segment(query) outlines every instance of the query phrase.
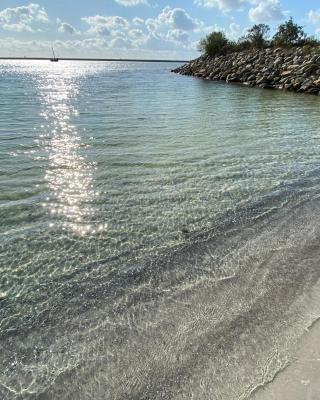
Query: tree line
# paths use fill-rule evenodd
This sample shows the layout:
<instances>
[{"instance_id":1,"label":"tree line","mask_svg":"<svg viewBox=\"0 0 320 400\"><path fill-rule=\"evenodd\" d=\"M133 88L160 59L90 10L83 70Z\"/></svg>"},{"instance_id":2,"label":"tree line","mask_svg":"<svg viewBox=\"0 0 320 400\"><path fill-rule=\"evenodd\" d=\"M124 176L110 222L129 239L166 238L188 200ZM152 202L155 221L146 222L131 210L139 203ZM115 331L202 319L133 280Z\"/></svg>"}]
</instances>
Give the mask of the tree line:
<instances>
[{"instance_id":1,"label":"tree line","mask_svg":"<svg viewBox=\"0 0 320 400\"><path fill-rule=\"evenodd\" d=\"M231 52L243 51L253 49L262 49L272 47L280 47L289 48L299 46L313 47L320 46L320 42L313 37L308 37L303 28L294 22L292 16L289 20L279 25L277 31L273 37L269 40L270 27L265 24L256 24L248 30L246 35L242 37L236 42L229 40L226 36L224 32L218 31L212 32L200 41L199 46L199 50L203 53L210 56L225 54Z\"/></svg>"}]
</instances>

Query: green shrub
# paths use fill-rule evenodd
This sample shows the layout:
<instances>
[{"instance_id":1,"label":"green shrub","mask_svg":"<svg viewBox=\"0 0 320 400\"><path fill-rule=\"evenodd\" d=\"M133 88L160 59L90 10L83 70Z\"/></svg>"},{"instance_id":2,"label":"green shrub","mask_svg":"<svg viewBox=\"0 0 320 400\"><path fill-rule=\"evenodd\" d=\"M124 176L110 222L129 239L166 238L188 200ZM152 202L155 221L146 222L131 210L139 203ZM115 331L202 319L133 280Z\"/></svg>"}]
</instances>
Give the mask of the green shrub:
<instances>
[{"instance_id":1,"label":"green shrub","mask_svg":"<svg viewBox=\"0 0 320 400\"><path fill-rule=\"evenodd\" d=\"M208 35L203 39L200 41L199 46L199 50L203 53L207 55L212 56L224 54L226 53L230 50L231 44L223 32L212 32L212 33Z\"/></svg>"},{"instance_id":2,"label":"green shrub","mask_svg":"<svg viewBox=\"0 0 320 400\"><path fill-rule=\"evenodd\" d=\"M277 47L289 47L298 46L302 44L305 39L306 41L306 35L304 31L303 32L303 27L298 25L294 23L292 17L289 20L278 26L278 30L274 36L272 42L273 45Z\"/></svg>"},{"instance_id":3,"label":"green shrub","mask_svg":"<svg viewBox=\"0 0 320 400\"><path fill-rule=\"evenodd\" d=\"M320 54L320 43L317 39L311 38L307 38L302 44L303 53L305 54L309 54L311 52L316 54Z\"/></svg>"},{"instance_id":4,"label":"green shrub","mask_svg":"<svg viewBox=\"0 0 320 400\"><path fill-rule=\"evenodd\" d=\"M313 37L308 37L304 39L300 42L301 46L302 46L310 48L310 49L315 48L320 46L320 41L317 39Z\"/></svg>"},{"instance_id":5,"label":"green shrub","mask_svg":"<svg viewBox=\"0 0 320 400\"><path fill-rule=\"evenodd\" d=\"M279 26L278 29L271 42L268 39L268 35L270 31L270 27L265 24L256 24L248 30L247 35L239 39L237 42L228 40L224 32L216 31L211 33L201 40L198 47L200 51L204 54L211 56L221 55L232 52L239 52L265 48L270 46L275 47L285 47L302 46L304 52L316 51L318 48L320 52L320 41L312 37L307 37L302 27L296 24L291 17L290 19Z\"/></svg>"},{"instance_id":6,"label":"green shrub","mask_svg":"<svg viewBox=\"0 0 320 400\"><path fill-rule=\"evenodd\" d=\"M245 51L249 50L253 48L251 41L244 37L239 39L238 42L234 43L234 51L238 52Z\"/></svg>"},{"instance_id":7,"label":"green shrub","mask_svg":"<svg viewBox=\"0 0 320 400\"><path fill-rule=\"evenodd\" d=\"M264 24L257 24L253 26L253 27L249 29L247 34L245 38L251 45L251 47L258 49L262 49L266 47L268 43L267 42L267 38L270 31L270 27L268 25Z\"/></svg>"}]
</instances>

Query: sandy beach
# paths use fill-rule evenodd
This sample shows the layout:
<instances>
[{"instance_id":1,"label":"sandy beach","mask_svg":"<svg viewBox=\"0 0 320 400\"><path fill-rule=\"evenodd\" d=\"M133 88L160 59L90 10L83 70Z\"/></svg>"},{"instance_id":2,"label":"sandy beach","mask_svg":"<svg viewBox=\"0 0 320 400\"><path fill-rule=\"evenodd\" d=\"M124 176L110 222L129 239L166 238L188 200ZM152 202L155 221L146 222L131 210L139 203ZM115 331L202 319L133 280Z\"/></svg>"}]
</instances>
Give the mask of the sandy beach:
<instances>
[{"instance_id":1,"label":"sandy beach","mask_svg":"<svg viewBox=\"0 0 320 400\"><path fill-rule=\"evenodd\" d=\"M273 381L256 392L251 399L256 400L320 400L320 321L318 320L302 338L298 344L297 351L292 362L287 368L277 375Z\"/></svg>"}]
</instances>

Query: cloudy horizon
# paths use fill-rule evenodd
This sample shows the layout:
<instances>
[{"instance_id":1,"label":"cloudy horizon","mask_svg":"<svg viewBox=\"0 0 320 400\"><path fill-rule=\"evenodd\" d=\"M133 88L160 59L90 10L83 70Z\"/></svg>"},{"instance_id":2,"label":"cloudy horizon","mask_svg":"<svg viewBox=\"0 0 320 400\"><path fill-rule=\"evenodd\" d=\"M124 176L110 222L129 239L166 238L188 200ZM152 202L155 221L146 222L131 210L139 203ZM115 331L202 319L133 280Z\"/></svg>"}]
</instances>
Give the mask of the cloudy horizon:
<instances>
[{"instance_id":1,"label":"cloudy horizon","mask_svg":"<svg viewBox=\"0 0 320 400\"><path fill-rule=\"evenodd\" d=\"M45 57L50 56L52 42L59 57L94 57L157 58L188 59L198 56L197 46L200 39L213 30L223 30L229 38L235 40L244 35L247 29L255 23L268 23L274 31L279 24L291 16L302 26L309 35L320 37L320 4L312 0L305 4L298 5L286 0L192 0L188 1L174 0L95 0L89 1L79 0L75 6L74 1L65 0L63 4L54 4L48 0L41 0L33 2L4 0L1 5L0 14L0 56L16 56Z\"/></svg>"}]
</instances>

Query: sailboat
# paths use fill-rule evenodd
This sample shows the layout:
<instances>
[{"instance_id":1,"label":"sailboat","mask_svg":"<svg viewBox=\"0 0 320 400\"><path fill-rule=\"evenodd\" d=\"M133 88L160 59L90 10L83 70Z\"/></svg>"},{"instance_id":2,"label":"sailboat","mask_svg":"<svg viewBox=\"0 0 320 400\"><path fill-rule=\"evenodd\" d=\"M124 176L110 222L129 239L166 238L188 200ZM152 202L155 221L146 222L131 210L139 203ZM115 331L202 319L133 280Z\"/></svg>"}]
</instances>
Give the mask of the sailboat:
<instances>
[{"instance_id":1,"label":"sailboat","mask_svg":"<svg viewBox=\"0 0 320 400\"><path fill-rule=\"evenodd\" d=\"M53 57L50 58L50 61L53 62L58 62L59 60L56 56L54 52L53 45L52 47L52 51Z\"/></svg>"}]
</instances>

